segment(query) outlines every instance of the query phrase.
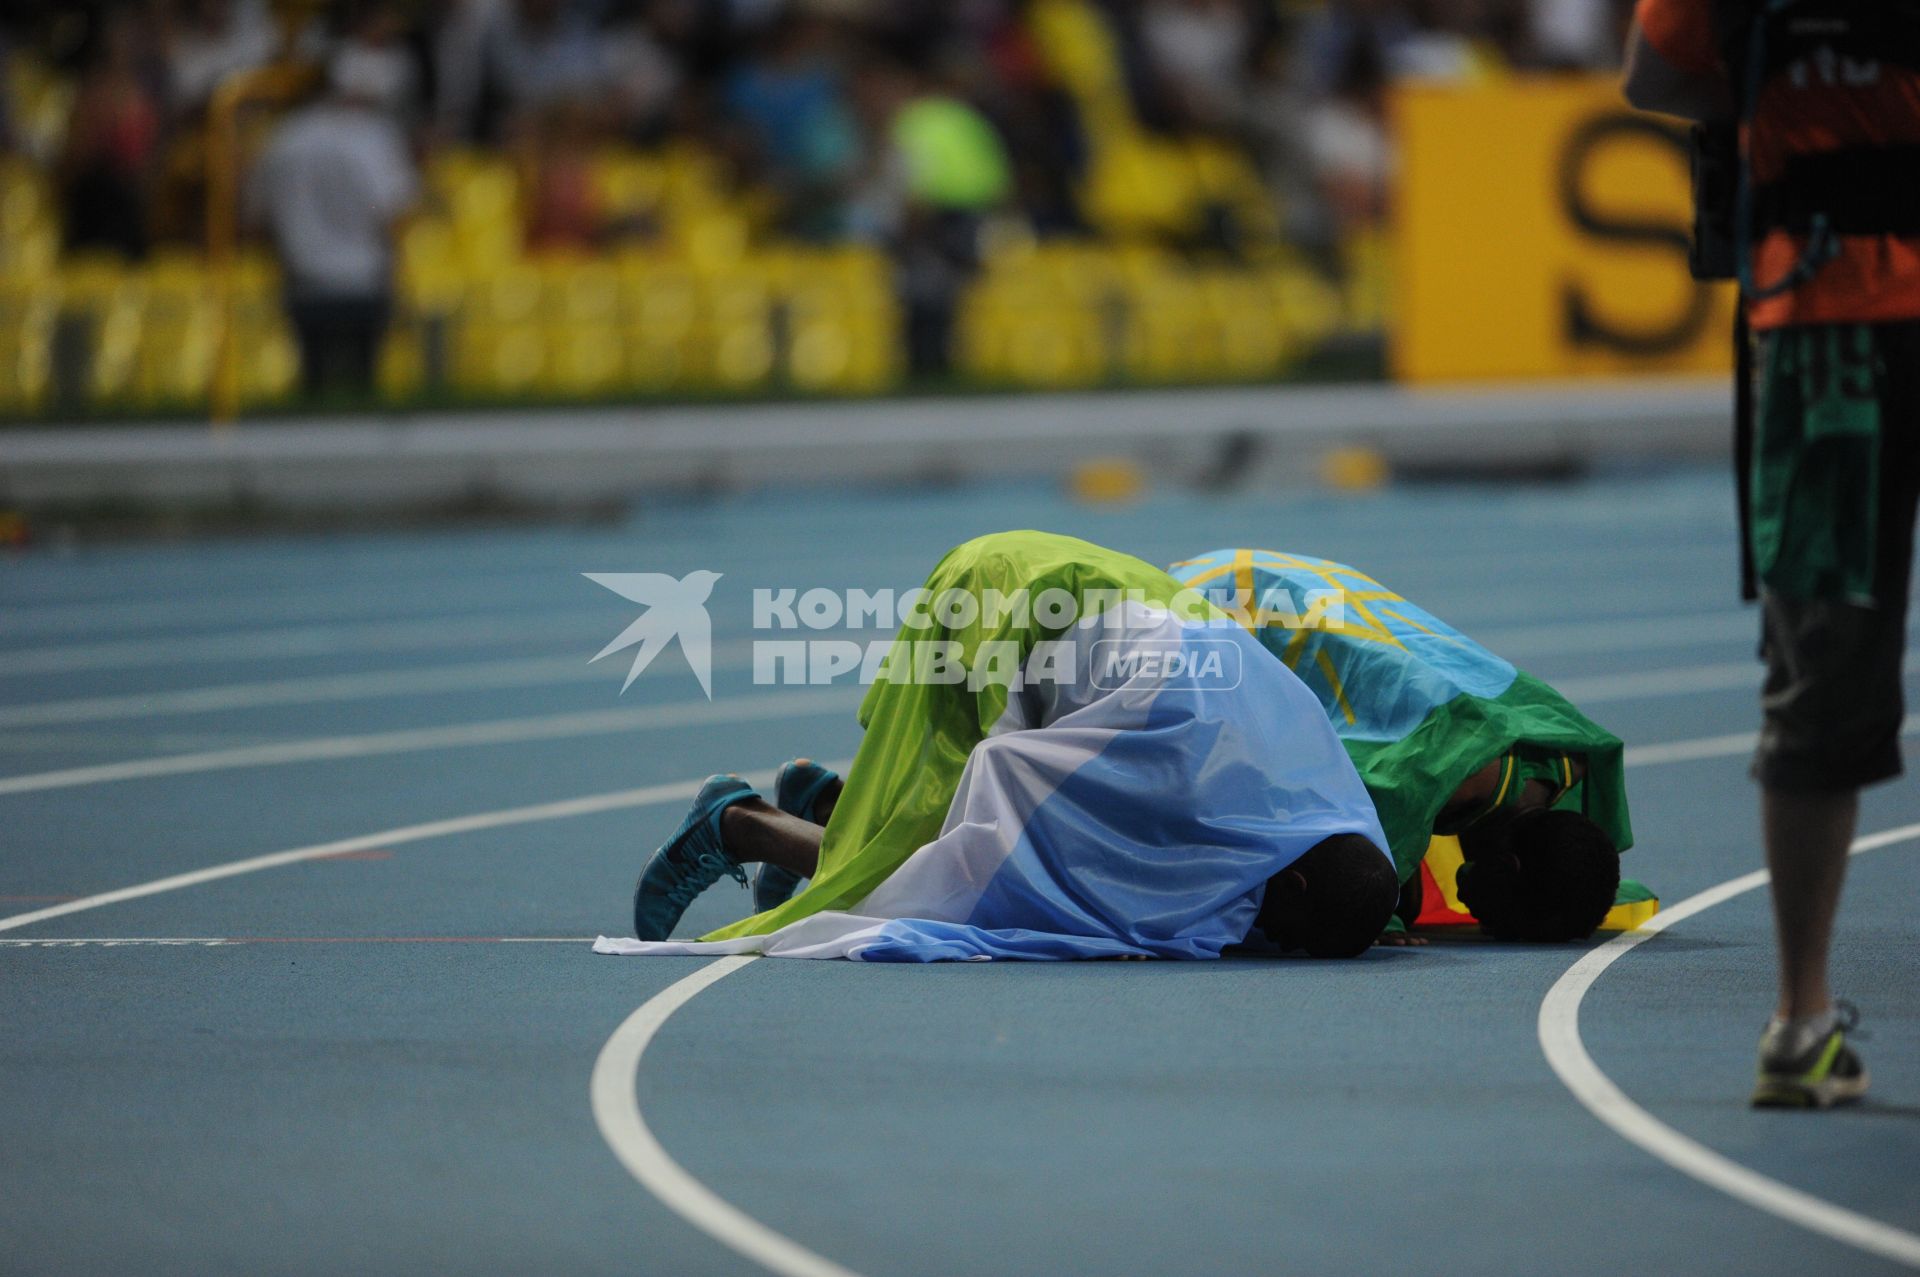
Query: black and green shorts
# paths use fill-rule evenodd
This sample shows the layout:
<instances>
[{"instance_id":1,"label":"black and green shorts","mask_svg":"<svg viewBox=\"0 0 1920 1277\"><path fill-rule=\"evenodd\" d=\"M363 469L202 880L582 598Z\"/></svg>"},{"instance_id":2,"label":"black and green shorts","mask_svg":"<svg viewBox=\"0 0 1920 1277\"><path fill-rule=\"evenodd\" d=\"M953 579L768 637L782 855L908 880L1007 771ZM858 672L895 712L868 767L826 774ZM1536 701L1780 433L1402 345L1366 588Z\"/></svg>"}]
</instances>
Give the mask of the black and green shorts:
<instances>
[{"instance_id":1,"label":"black and green shorts","mask_svg":"<svg viewBox=\"0 0 1920 1277\"><path fill-rule=\"evenodd\" d=\"M1920 322L1894 324L1797 326L1760 334L1755 362L1757 417L1750 482L1749 537L1762 600L1763 726L1752 773L1768 789L1848 790L1900 774L1899 738L1904 715L1902 672L1917 496L1920 492Z\"/></svg>"}]
</instances>

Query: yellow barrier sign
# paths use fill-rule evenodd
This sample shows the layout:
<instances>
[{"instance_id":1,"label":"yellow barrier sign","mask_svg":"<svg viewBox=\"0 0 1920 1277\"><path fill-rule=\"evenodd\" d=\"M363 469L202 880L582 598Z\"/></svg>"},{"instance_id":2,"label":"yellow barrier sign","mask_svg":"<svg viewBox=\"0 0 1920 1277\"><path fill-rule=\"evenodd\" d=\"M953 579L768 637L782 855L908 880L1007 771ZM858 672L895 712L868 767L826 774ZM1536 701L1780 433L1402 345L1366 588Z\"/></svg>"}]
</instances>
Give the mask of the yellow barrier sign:
<instances>
[{"instance_id":1,"label":"yellow barrier sign","mask_svg":"<svg viewBox=\"0 0 1920 1277\"><path fill-rule=\"evenodd\" d=\"M1397 94L1395 116L1401 168L1395 213L1396 314L1391 338L1394 375L1411 382L1730 371L1734 289L1695 282L1686 268L1691 207L1687 138L1679 124L1627 109L1611 77L1520 79L1493 86L1408 88Z\"/></svg>"}]
</instances>

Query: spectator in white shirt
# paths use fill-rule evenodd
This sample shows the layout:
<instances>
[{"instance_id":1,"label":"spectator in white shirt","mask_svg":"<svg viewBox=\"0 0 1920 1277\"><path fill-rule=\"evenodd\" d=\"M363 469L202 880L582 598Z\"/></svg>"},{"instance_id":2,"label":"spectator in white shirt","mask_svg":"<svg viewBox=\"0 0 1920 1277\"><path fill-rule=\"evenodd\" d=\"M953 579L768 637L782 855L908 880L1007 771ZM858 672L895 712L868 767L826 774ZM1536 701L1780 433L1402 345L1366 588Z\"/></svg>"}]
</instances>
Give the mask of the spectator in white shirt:
<instances>
[{"instance_id":1,"label":"spectator in white shirt","mask_svg":"<svg viewBox=\"0 0 1920 1277\"><path fill-rule=\"evenodd\" d=\"M373 385L379 349L390 319L394 249L400 224L416 198L416 175L392 107L406 85L396 81L392 62L350 45L330 63L326 96L293 114L280 126L251 174L246 195L250 219L271 237L282 263L288 312L301 350L303 387L309 396L343 391L364 395Z\"/></svg>"}]
</instances>

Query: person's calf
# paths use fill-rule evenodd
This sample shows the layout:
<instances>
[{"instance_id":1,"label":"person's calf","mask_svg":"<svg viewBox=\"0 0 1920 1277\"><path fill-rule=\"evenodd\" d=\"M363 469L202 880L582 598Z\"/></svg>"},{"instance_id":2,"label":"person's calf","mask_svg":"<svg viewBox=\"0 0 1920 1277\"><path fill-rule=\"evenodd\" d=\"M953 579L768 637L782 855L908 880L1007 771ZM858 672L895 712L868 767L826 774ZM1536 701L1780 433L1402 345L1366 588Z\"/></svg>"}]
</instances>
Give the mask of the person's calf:
<instances>
[{"instance_id":1,"label":"person's calf","mask_svg":"<svg viewBox=\"0 0 1920 1277\"><path fill-rule=\"evenodd\" d=\"M783 812L758 796L727 807L721 818L721 837L727 855L739 863L760 862L786 869L802 877L811 877L817 866L823 827Z\"/></svg>"}]
</instances>

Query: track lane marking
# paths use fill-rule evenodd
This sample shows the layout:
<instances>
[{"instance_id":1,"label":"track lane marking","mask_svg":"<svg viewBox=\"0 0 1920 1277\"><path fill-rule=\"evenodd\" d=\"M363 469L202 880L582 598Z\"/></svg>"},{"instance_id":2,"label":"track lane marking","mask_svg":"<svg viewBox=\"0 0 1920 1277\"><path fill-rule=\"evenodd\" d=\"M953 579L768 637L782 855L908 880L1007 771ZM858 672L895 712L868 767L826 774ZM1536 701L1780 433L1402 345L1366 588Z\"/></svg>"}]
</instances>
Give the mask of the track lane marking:
<instances>
[{"instance_id":1,"label":"track lane marking","mask_svg":"<svg viewBox=\"0 0 1920 1277\"><path fill-rule=\"evenodd\" d=\"M0 729L215 712L271 706L323 703L556 684L616 681L606 666L592 666L582 657L534 657L211 685L176 690L62 699L0 707ZM713 670L751 669L753 652L749 642L714 644Z\"/></svg>"},{"instance_id":2,"label":"track lane marking","mask_svg":"<svg viewBox=\"0 0 1920 1277\"><path fill-rule=\"evenodd\" d=\"M636 788L439 820L232 861L84 897L0 919L0 932L18 929L52 919L278 867L326 858L340 853L385 848L460 834L692 799L705 778ZM771 772L746 777L759 788L771 782Z\"/></svg>"},{"instance_id":3,"label":"track lane marking","mask_svg":"<svg viewBox=\"0 0 1920 1277\"><path fill-rule=\"evenodd\" d=\"M426 944L591 944L596 937L519 937L436 936L280 937L248 936L221 937L0 937L0 947L48 948L157 946L162 947L218 947L262 944L283 945Z\"/></svg>"},{"instance_id":4,"label":"track lane marking","mask_svg":"<svg viewBox=\"0 0 1920 1277\"><path fill-rule=\"evenodd\" d=\"M1580 1104L1617 1134L1678 1171L1749 1206L1839 1242L1904 1265L1920 1268L1920 1236L1835 1204L1753 1170L1673 1129L1629 1098L1593 1061L1580 1035L1579 1012L1586 992L1615 961L1678 923L1768 883L1769 874L1763 868L1721 883L1658 913L1636 930L1623 932L1585 955L1558 978L1541 1003L1536 1027L1541 1048L1555 1074ZM1849 849L1852 856L1920 837L1920 822L1860 838Z\"/></svg>"},{"instance_id":5,"label":"track lane marking","mask_svg":"<svg viewBox=\"0 0 1920 1277\"><path fill-rule=\"evenodd\" d=\"M380 699L450 692L607 681L608 671L575 657L532 657L210 685L162 691L73 698L0 706L0 730L205 713L275 706ZM1572 701L1597 704L1758 686L1762 670L1751 660L1561 679L1555 686ZM712 667L717 670L751 669L753 653L751 640L715 644ZM1909 651L1909 677L1920 677L1920 651Z\"/></svg>"},{"instance_id":6,"label":"track lane marking","mask_svg":"<svg viewBox=\"0 0 1920 1277\"><path fill-rule=\"evenodd\" d=\"M589 1084L590 1107L602 1137L628 1172L664 1205L706 1235L781 1277L859 1277L854 1271L817 1254L736 1208L680 1166L656 1139L641 1112L637 1089L638 1071L646 1049L665 1022L696 995L755 960L754 954L722 957L681 978L645 1002L620 1024L597 1055Z\"/></svg>"},{"instance_id":7,"label":"track lane marking","mask_svg":"<svg viewBox=\"0 0 1920 1277\"><path fill-rule=\"evenodd\" d=\"M663 705L589 711L384 732L266 743L227 749L154 757L0 778L0 796L131 780L307 762L342 760L454 748L565 739L671 727L691 727L843 713L858 703L860 688L771 693L719 702L693 700Z\"/></svg>"},{"instance_id":8,"label":"track lane marking","mask_svg":"<svg viewBox=\"0 0 1920 1277\"><path fill-rule=\"evenodd\" d=\"M857 701L856 689L841 689L837 698L832 690L778 693L722 703L695 701L373 733L267 743L0 777L0 796L120 781L253 767L615 733L651 728L753 720L762 717L836 712ZM351 695L381 695L406 688L391 672L371 675L198 689L171 694L210 708L323 699L327 686L346 687ZM1595 678L1586 699L1596 702L1711 690L1710 678L1727 678L1735 668L1749 671L1742 682L1757 676L1757 669L1729 664ZM1751 751L1758 734L1747 732L1627 748L1626 766L1716 758ZM442 687L486 685L484 677L510 672L509 667L532 670L536 681L556 681L556 667L545 658L531 662L457 666L435 671ZM1904 720L1902 735L1920 732L1919 712ZM145 699L165 709L168 693ZM100 700L58 703L78 707L100 704ZM35 708L27 705L14 712L26 716ZM100 698L118 703L140 698ZM9 712L0 709L0 725Z\"/></svg>"},{"instance_id":9,"label":"track lane marking","mask_svg":"<svg viewBox=\"0 0 1920 1277\"><path fill-rule=\"evenodd\" d=\"M204 662L358 655L368 653L512 646L564 634L581 636L582 642L596 641L622 622L618 613L602 606L544 610L463 612L398 619L386 618L329 625L275 626L0 649L0 679L112 669L150 668ZM1564 621L1493 626L1476 637L1484 646L1522 656L1552 653L1654 650L1754 638L1756 621L1745 611L1720 610L1685 614L1620 614Z\"/></svg>"},{"instance_id":10,"label":"track lane marking","mask_svg":"<svg viewBox=\"0 0 1920 1277\"><path fill-rule=\"evenodd\" d=\"M1735 756L1751 752L1757 746L1758 732L1742 732L1702 738L1628 747L1624 751L1623 765L1627 767L1647 766L1696 761ZM1901 725L1899 734L1904 737L1920 733L1920 712L1906 716Z\"/></svg>"}]
</instances>

